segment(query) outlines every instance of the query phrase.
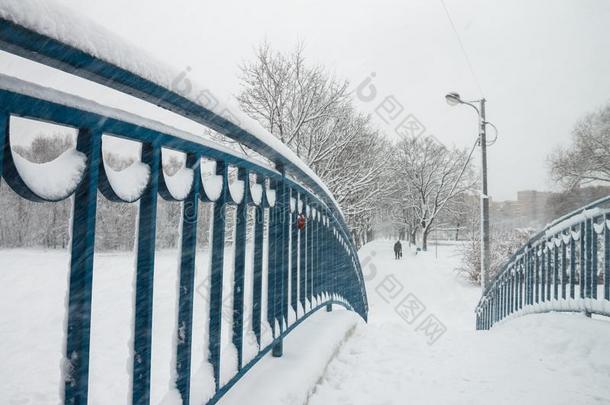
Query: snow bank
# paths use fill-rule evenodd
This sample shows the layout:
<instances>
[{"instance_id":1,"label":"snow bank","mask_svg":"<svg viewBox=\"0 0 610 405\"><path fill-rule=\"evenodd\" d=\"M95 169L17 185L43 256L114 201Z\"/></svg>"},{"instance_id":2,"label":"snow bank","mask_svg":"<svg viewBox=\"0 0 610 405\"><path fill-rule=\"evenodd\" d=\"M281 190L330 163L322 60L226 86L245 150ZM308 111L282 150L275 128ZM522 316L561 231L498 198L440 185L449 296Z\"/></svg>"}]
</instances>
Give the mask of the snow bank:
<instances>
[{"instance_id":1,"label":"snow bank","mask_svg":"<svg viewBox=\"0 0 610 405\"><path fill-rule=\"evenodd\" d=\"M254 366L222 399L223 405L252 404L283 405L305 404L315 385L323 375L324 370L345 340L349 337L359 322L358 315L340 308L330 313L321 310L311 316L289 334L284 341L284 356L280 358L275 358L269 353Z\"/></svg>"},{"instance_id":2,"label":"snow bank","mask_svg":"<svg viewBox=\"0 0 610 405\"><path fill-rule=\"evenodd\" d=\"M174 83L182 74L172 68L92 21L77 15L71 10L52 0L3 0L0 4L0 17L44 35L77 48L96 57L133 73L167 89L176 88ZM232 95L222 88L213 88L213 81L202 85L191 80L189 84L190 91L180 94L192 102L206 108L245 130L308 176L327 196L343 216L339 206L330 191L317 175L292 151L277 138L267 131L256 121L241 111ZM199 95L209 93L218 101L213 105L202 102Z\"/></svg>"},{"instance_id":3,"label":"snow bank","mask_svg":"<svg viewBox=\"0 0 610 405\"><path fill-rule=\"evenodd\" d=\"M13 152L12 155L15 166L25 184L36 194L42 198L50 200L60 200L72 194L78 185L85 169L86 159L85 155L73 149L63 153L54 160L44 163L32 163L17 153Z\"/></svg>"}]
</instances>

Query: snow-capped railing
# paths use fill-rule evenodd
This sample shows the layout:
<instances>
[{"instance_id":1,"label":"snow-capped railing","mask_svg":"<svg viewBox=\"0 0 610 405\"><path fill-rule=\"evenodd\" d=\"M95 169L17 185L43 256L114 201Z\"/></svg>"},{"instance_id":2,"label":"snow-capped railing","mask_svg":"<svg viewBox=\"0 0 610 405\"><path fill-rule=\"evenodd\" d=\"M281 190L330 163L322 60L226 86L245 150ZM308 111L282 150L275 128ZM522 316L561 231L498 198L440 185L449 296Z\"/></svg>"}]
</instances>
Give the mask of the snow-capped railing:
<instances>
[{"instance_id":1,"label":"snow-capped railing","mask_svg":"<svg viewBox=\"0 0 610 405\"><path fill-rule=\"evenodd\" d=\"M254 133L155 82L35 29L36 24L20 24L19 16L8 18L6 9L0 9L0 49L55 67L156 104L209 127L232 138L275 162L276 167L270 167L202 138L126 112L109 108L71 94L67 94L7 76L0 76L0 175L20 197L33 201L51 203L73 197L72 238L64 374L64 403L69 404L86 404L88 395L90 330L96 213L98 190L109 200L126 203L138 201L139 207L136 241L137 253L133 325L123 325L134 330L131 391L133 404L148 404L150 399L151 341L157 198L182 202L181 251L179 267L178 315L175 366L175 384L184 404L189 404L191 377L191 349L198 204L213 203L210 257L211 268L208 334L208 351L215 384L207 403L214 403L268 352L281 357L283 338L315 311L337 304L355 311L366 319L368 310L365 287L356 250L339 208L323 183L282 145L263 133ZM53 161L38 165L23 158L11 148L11 117L23 117L76 128L78 132L76 150L65 152ZM232 328L232 340L238 356L236 373L224 384L220 383L221 357L220 352L223 292L223 265L225 257L225 213L229 205L236 206ZM248 207L254 207L253 259L252 329L259 348L258 354L248 361L243 359L244 319L244 278ZM103 134L113 134L142 144L141 160L124 170L116 171L105 163L102 154ZM187 155L185 166L172 177L162 170L162 152L165 148L181 152ZM264 342L261 329L264 322L272 327L272 340ZM214 171L205 171L202 159L215 161ZM230 180L229 167L237 168L237 180ZM262 279L267 278L267 296L263 297ZM20 8L20 2L12 2L8 7ZM263 299L267 302L265 314L261 313ZM22 15L25 22L32 16Z\"/></svg>"},{"instance_id":2,"label":"snow-capped railing","mask_svg":"<svg viewBox=\"0 0 610 405\"><path fill-rule=\"evenodd\" d=\"M510 258L485 291L476 309L476 329L489 329L499 321L523 314L554 311L577 312L610 316L610 195L564 216L546 226L544 230L533 237Z\"/></svg>"}]
</instances>

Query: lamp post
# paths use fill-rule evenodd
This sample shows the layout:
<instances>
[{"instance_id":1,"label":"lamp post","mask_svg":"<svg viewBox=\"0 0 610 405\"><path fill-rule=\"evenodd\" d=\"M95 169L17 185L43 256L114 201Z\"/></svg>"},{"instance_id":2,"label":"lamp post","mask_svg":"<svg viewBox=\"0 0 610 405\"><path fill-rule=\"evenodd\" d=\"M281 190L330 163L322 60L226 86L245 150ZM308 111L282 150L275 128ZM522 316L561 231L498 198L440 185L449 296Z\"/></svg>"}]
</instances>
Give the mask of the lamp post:
<instances>
[{"instance_id":1,"label":"lamp post","mask_svg":"<svg viewBox=\"0 0 610 405\"><path fill-rule=\"evenodd\" d=\"M481 149L481 156L482 160L481 171L482 190L481 193L481 225L480 229L481 235L481 285L483 293L487 287L489 271L490 259L489 219L489 200L487 184L487 154L486 125L491 123L488 123L485 118L485 97L479 100L467 101L461 100L459 93L448 93L445 97L448 104L452 106L460 104L468 105L476 110L479 118L479 138L478 142ZM479 108L474 104L472 103L479 103Z\"/></svg>"}]
</instances>

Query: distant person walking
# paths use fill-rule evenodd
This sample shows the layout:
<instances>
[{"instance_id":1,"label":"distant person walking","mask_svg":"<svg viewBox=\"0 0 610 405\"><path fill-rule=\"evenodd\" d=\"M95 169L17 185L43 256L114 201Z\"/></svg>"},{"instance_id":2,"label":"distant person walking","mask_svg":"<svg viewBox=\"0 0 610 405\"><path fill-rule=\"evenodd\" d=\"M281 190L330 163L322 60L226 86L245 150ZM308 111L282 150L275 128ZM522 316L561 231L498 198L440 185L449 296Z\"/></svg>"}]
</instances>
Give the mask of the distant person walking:
<instances>
[{"instance_id":1,"label":"distant person walking","mask_svg":"<svg viewBox=\"0 0 610 405\"><path fill-rule=\"evenodd\" d=\"M400 259L402 256L402 246L399 240L398 239L394 245L395 260L396 259Z\"/></svg>"}]
</instances>

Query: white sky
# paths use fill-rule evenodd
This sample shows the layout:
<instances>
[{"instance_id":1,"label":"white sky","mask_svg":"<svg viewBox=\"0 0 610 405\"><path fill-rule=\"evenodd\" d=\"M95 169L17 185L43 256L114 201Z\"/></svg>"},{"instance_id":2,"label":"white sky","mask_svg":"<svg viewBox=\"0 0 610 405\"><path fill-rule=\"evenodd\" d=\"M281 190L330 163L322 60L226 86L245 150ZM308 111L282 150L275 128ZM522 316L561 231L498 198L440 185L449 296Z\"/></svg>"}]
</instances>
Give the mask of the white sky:
<instances>
[{"instance_id":1,"label":"white sky","mask_svg":"<svg viewBox=\"0 0 610 405\"><path fill-rule=\"evenodd\" d=\"M180 1L59 0L178 69L192 68L191 75L198 81L224 87L234 94L238 92L238 63L251 57L253 47L265 39L275 48L288 51L299 41L305 41L307 55L312 63L322 64L338 77L349 79L354 88L372 72L376 74L373 82L378 91L377 99L360 107L371 113L384 96L393 95L405 108L404 114L413 114L426 126L427 132L445 143L465 147L473 142L477 130L475 113L466 106L448 107L443 96L449 91L457 91L467 100L481 97L439 0L393 1L321 1L317 0L209 1L184 0ZM487 100L487 116L500 130L500 139L489 151L489 189L494 200L514 199L518 190L555 188L548 176L546 158L555 146L568 143L570 130L577 119L610 101L610 2L603 0L519 1L445 0L460 34ZM391 135L393 128L378 120L379 126Z\"/></svg>"}]
</instances>

